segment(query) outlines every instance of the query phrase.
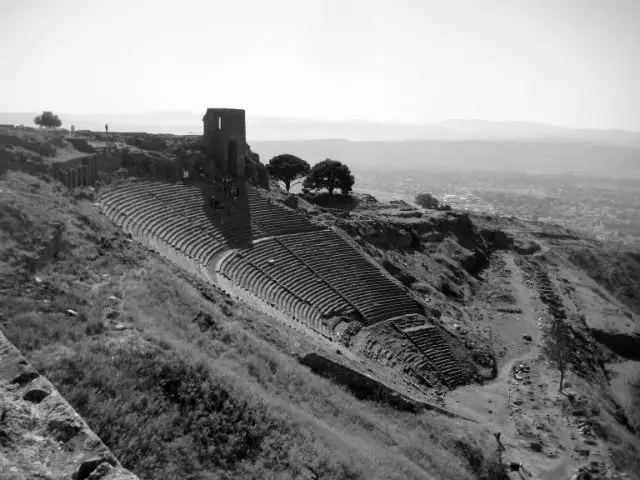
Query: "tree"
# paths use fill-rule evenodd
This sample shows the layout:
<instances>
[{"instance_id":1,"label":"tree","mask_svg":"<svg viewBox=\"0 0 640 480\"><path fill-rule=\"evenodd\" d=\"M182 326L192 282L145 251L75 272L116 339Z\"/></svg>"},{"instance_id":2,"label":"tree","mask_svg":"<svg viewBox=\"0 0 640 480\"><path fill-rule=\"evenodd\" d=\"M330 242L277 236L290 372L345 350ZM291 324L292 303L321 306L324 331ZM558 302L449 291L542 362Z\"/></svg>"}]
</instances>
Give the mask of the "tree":
<instances>
[{"instance_id":1,"label":"tree","mask_svg":"<svg viewBox=\"0 0 640 480\"><path fill-rule=\"evenodd\" d=\"M432 195L428 193L421 193L415 197L415 202L424 208L429 209L438 209L439 203L437 199Z\"/></svg>"},{"instance_id":2,"label":"tree","mask_svg":"<svg viewBox=\"0 0 640 480\"><path fill-rule=\"evenodd\" d=\"M62 123L58 116L53 114L51 111L44 111L41 115L34 117L34 121L36 125L47 127L61 127Z\"/></svg>"},{"instance_id":3,"label":"tree","mask_svg":"<svg viewBox=\"0 0 640 480\"><path fill-rule=\"evenodd\" d=\"M562 394L565 374L569 363L572 348L572 337L570 329L565 322L558 318L554 318L548 330L548 336L546 344L546 348L547 354L550 360L558 369L560 373L560 379L559 392Z\"/></svg>"},{"instance_id":4,"label":"tree","mask_svg":"<svg viewBox=\"0 0 640 480\"><path fill-rule=\"evenodd\" d=\"M286 190L289 191L292 181L298 178L302 178L308 174L310 170L310 166L307 162L292 154L281 154L272 158L267 166L268 171L271 176L279 180L284 182Z\"/></svg>"},{"instance_id":5,"label":"tree","mask_svg":"<svg viewBox=\"0 0 640 480\"><path fill-rule=\"evenodd\" d=\"M312 190L318 190L323 188L327 189L331 196L334 190L339 188L344 196L350 193L355 182L355 179L347 165L335 160L327 159L314 165L306 178L303 185L305 189Z\"/></svg>"}]
</instances>

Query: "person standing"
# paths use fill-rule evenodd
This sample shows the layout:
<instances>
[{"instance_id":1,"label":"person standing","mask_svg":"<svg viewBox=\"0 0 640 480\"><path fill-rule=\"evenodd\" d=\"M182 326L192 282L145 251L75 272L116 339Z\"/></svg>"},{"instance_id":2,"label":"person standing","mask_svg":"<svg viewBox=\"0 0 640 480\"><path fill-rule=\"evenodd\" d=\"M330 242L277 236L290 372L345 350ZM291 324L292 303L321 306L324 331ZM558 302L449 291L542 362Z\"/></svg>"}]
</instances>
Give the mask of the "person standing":
<instances>
[{"instance_id":1,"label":"person standing","mask_svg":"<svg viewBox=\"0 0 640 480\"><path fill-rule=\"evenodd\" d=\"M109 132L108 128L108 124L105 124L105 131L108 135L108 130Z\"/></svg>"}]
</instances>

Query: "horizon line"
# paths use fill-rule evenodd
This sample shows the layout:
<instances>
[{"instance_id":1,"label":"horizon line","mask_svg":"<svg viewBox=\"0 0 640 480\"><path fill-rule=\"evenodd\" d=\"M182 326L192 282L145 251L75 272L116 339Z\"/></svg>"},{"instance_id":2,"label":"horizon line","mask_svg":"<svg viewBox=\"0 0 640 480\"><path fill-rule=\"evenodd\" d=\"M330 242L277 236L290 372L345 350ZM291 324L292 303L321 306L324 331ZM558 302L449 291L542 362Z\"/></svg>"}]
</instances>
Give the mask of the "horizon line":
<instances>
[{"instance_id":1,"label":"horizon line","mask_svg":"<svg viewBox=\"0 0 640 480\"><path fill-rule=\"evenodd\" d=\"M566 130L587 130L605 132L618 132L640 134L640 130L629 129L617 127L598 128L594 127L582 127L563 125L527 120L492 120L477 118L471 118L453 117L421 122L386 121L375 119L352 118L346 119L332 119L282 115L246 115L255 119L267 119L290 120L335 123L351 123L355 122L385 125L394 125L412 127L420 127L433 126L449 122L476 122L490 124L523 124L535 126L549 127ZM97 112L69 112L61 111L56 115L86 115L90 116L158 114L185 113L196 115L201 114L192 110L149 110L143 111ZM0 112L0 115L39 115L40 111L27 111L15 112ZM181 124L176 124L187 126L190 124Z\"/></svg>"}]
</instances>

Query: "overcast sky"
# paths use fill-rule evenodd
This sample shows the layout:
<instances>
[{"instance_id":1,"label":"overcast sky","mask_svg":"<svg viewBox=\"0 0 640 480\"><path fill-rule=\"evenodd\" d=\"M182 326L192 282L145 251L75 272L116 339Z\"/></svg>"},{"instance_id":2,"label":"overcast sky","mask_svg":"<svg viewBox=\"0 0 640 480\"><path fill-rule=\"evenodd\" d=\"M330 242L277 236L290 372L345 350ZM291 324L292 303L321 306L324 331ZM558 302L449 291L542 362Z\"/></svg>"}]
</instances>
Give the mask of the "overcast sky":
<instances>
[{"instance_id":1,"label":"overcast sky","mask_svg":"<svg viewBox=\"0 0 640 480\"><path fill-rule=\"evenodd\" d=\"M289 116L325 119L359 119L425 122L456 118L498 120L523 120L577 127L640 129L640 0L274 0L150 0L0 0L0 111L123 112L178 110L204 112L207 107L245 108L248 115Z\"/></svg>"}]
</instances>

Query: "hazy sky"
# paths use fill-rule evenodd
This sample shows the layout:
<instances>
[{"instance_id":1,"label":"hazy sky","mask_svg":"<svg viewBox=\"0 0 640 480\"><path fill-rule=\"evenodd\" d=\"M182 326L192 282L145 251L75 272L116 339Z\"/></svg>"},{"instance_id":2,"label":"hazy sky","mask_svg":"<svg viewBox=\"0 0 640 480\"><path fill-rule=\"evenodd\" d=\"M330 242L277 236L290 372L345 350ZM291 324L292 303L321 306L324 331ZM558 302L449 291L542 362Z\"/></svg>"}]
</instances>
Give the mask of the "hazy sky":
<instances>
[{"instance_id":1,"label":"hazy sky","mask_svg":"<svg viewBox=\"0 0 640 480\"><path fill-rule=\"evenodd\" d=\"M421 122L455 118L532 121L579 127L640 129L640 0L328 0L173 0L0 0L0 111L125 112L180 110L203 112L210 106L245 108L248 115L296 116L327 119L361 119Z\"/></svg>"}]
</instances>

